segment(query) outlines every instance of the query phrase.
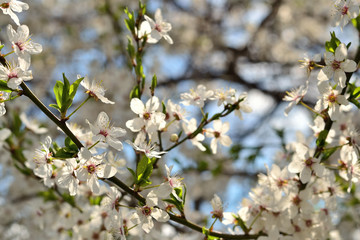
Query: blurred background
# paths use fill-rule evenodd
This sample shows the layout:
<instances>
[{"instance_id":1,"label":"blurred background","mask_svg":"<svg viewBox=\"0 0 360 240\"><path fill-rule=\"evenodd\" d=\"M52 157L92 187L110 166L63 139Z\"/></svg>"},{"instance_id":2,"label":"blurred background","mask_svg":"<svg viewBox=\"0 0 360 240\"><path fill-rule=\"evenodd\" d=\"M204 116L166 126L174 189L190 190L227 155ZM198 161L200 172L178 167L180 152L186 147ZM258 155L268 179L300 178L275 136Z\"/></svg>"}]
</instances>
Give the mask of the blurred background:
<instances>
[{"instance_id":1,"label":"blurred background","mask_svg":"<svg viewBox=\"0 0 360 240\"><path fill-rule=\"evenodd\" d=\"M173 24L169 34L175 42L171 46L163 39L156 45L147 45L144 61L147 84L151 84L151 77L156 73L158 80L157 96L166 102L170 98L175 102L180 103L180 94L202 83L210 89L234 87L238 92L248 92L247 101L254 111L250 114L244 114L244 121L232 116L224 118L231 123L230 136L234 145L229 148L222 148L218 154L212 155L209 151L202 153L189 144L184 144L161 159L160 164L174 165L174 172L183 177L188 190L189 198L188 206L189 218L204 225L211 210L210 200L216 192L223 200L226 211L238 211L242 200L256 182L258 172L266 172L265 166L286 159L286 155L282 154L283 143L295 140L299 130L309 137L312 133L308 126L313 116L304 108L296 106L286 119L283 112L288 103L282 101L285 91L303 85L307 79L306 69L301 69L298 60L302 59L305 53L311 56L317 53L324 53L324 42L330 39L329 30L334 31L329 24L333 2L326 0L311 1L291 0L153 0L142 2L147 4L147 15L153 18L156 9L161 8L164 20ZM43 53L32 56L32 69L34 78L28 85L47 105L55 102L52 88L57 80L61 80L64 72L72 83L78 74L102 80L107 91L106 96L117 104L108 105L93 101L85 105L70 121L88 129L85 119L94 122L99 112L104 111L109 115L115 126L125 127L125 122L135 117L129 107L129 92L136 83L134 74L131 70L126 49L128 32L124 23L124 7L137 11L139 2L131 0L76 0L32 0L28 11L18 14L21 23L29 26L33 41L43 44ZM14 239L11 231L22 231L26 240L26 232L36 231L32 227L31 208L42 204L35 193L43 188L42 184L25 178L13 167L8 153L4 152L0 155L0 210L5 218L1 218L0 239ZM25 97L6 104L9 116L14 112L25 112L28 116L46 124L53 139L62 134ZM356 33L350 23L342 32L336 31L338 38L345 43L352 41L349 54L351 59L358 44ZM309 76L310 90L305 100L312 107L316 101L316 71ZM5 46L4 54L10 45L6 33L6 26L10 21L8 16L0 15L1 41ZM129 167L134 167L135 155L127 144L118 157L125 159ZM73 105L78 106L86 97L81 85ZM221 111L214 102L205 106L206 111L213 113ZM197 118L201 119L201 112L191 111ZM5 117L0 120L6 125L10 120ZM145 91L144 100L151 94ZM125 182L129 174L123 173ZM127 139L132 137L129 129ZM44 139L46 135L41 135L39 139ZM11 208L7 203L13 203ZM157 175L162 176L161 170Z\"/></svg>"}]
</instances>

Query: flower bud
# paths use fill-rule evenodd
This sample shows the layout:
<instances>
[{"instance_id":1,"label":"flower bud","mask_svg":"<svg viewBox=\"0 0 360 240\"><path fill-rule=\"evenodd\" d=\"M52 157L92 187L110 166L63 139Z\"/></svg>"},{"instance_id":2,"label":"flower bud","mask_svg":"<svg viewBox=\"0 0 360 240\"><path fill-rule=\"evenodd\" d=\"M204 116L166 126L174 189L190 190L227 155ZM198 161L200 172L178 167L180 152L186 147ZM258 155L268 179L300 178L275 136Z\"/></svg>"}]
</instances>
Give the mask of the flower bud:
<instances>
[{"instance_id":1,"label":"flower bud","mask_svg":"<svg viewBox=\"0 0 360 240\"><path fill-rule=\"evenodd\" d=\"M171 142L177 142L179 137L178 136L177 134L171 134L170 139Z\"/></svg>"}]
</instances>

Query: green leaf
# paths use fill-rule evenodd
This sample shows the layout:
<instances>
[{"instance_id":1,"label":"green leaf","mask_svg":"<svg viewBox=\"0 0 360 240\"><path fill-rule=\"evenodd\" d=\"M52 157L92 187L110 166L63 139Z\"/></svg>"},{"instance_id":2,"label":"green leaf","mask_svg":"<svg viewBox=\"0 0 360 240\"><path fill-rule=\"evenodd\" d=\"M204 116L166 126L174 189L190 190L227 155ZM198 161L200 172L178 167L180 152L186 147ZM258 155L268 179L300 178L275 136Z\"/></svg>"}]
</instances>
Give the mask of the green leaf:
<instances>
[{"instance_id":1,"label":"green leaf","mask_svg":"<svg viewBox=\"0 0 360 240\"><path fill-rule=\"evenodd\" d=\"M317 140L316 141L316 145L319 147L323 147L325 145L327 136L328 134L328 130L324 130L320 132Z\"/></svg>"},{"instance_id":2,"label":"green leaf","mask_svg":"<svg viewBox=\"0 0 360 240\"><path fill-rule=\"evenodd\" d=\"M354 27L360 32L360 16L357 17L351 20Z\"/></svg>"},{"instance_id":3,"label":"green leaf","mask_svg":"<svg viewBox=\"0 0 360 240\"><path fill-rule=\"evenodd\" d=\"M128 170L132 175L134 179L135 183L137 183L137 177L135 171L130 168L127 167Z\"/></svg>"},{"instance_id":4,"label":"green leaf","mask_svg":"<svg viewBox=\"0 0 360 240\"><path fill-rule=\"evenodd\" d=\"M65 142L65 146L69 149L75 152L79 151L78 150L78 149L75 143L68 137L66 137Z\"/></svg>"},{"instance_id":5,"label":"green leaf","mask_svg":"<svg viewBox=\"0 0 360 240\"><path fill-rule=\"evenodd\" d=\"M64 80L62 95L62 99L61 113L65 113L69 106L68 107L69 92L70 88L70 84L64 73L63 74L63 82Z\"/></svg>"},{"instance_id":6,"label":"green leaf","mask_svg":"<svg viewBox=\"0 0 360 240\"><path fill-rule=\"evenodd\" d=\"M132 60L135 59L135 49L132 43L132 41L130 37L128 35L128 41L127 50L129 55Z\"/></svg>"},{"instance_id":7,"label":"green leaf","mask_svg":"<svg viewBox=\"0 0 360 240\"><path fill-rule=\"evenodd\" d=\"M136 86L131 90L130 95L130 100L133 98L140 98L140 91L138 86Z\"/></svg>"},{"instance_id":8,"label":"green leaf","mask_svg":"<svg viewBox=\"0 0 360 240\"><path fill-rule=\"evenodd\" d=\"M0 80L0 91L8 92L12 92L13 90L7 86L7 82L3 80Z\"/></svg>"},{"instance_id":9,"label":"green leaf","mask_svg":"<svg viewBox=\"0 0 360 240\"><path fill-rule=\"evenodd\" d=\"M330 52L335 53L336 48L340 45L341 41L336 37L335 32L331 32L330 34L331 36L331 40L326 42L325 45L325 47L326 51Z\"/></svg>"},{"instance_id":10,"label":"green leaf","mask_svg":"<svg viewBox=\"0 0 360 240\"><path fill-rule=\"evenodd\" d=\"M128 18L129 19L124 19L126 26L130 32L134 33L135 31L135 23L134 14L130 12L129 11L127 7L125 10L124 8L124 12L127 14Z\"/></svg>"},{"instance_id":11,"label":"green leaf","mask_svg":"<svg viewBox=\"0 0 360 240\"><path fill-rule=\"evenodd\" d=\"M49 106L56 109L60 111L60 109L58 105L54 104L50 104Z\"/></svg>"},{"instance_id":12,"label":"green leaf","mask_svg":"<svg viewBox=\"0 0 360 240\"><path fill-rule=\"evenodd\" d=\"M82 77L78 79L70 86L70 89L69 94L71 99L73 100L75 96L79 85L84 78L85 77Z\"/></svg>"},{"instance_id":13,"label":"green leaf","mask_svg":"<svg viewBox=\"0 0 360 240\"><path fill-rule=\"evenodd\" d=\"M149 162L150 162L148 157L145 154L141 159L137 167L137 172L136 170L137 175L137 179L140 180L143 174L146 170L147 166L148 168Z\"/></svg>"},{"instance_id":14,"label":"green leaf","mask_svg":"<svg viewBox=\"0 0 360 240\"><path fill-rule=\"evenodd\" d=\"M323 151L322 159L321 160L322 162L327 160L337 149L341 148L341 146L337 146L335 147L334 147L327 149Z\"/></svg>"},{"instance_id":15,"label":"green leaf","mask_svg":"<svg viewBox=\"0 0 360 240\"><path fill-rule=\"evenodd\" d=\"M155 73L152 79L151 87L152 91L156 88L157 84L157 77Z\"/></svg>"},{"instance_id":16,"label":"green leaf","mask_svg":"<svg viewBox=\"0 0 360 240\"><path fill-rule=\"evenodd\" d=\"M56 99L57 105L58 106L57 108L61 113L62 103L63 88L64 84L61 81L57 81L53 89Z\"/></svg>"}]
</instances>

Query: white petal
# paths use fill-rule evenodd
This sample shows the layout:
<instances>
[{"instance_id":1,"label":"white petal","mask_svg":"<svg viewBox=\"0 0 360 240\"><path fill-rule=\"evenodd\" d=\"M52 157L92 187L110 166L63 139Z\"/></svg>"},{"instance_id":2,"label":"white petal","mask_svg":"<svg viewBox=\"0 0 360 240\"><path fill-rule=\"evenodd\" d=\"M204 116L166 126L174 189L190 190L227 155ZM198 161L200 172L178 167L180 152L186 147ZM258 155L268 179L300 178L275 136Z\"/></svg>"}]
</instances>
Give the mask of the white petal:
<instances>
[{"instance_id":1,"label":"white petal","mask_svg":"<svg viewBox=\"0 0 360 240\"><path fill-rule=\"evenodd\" d=\"M326 66L320 70L318 74L317 79L320 81L324 81L328 80L333 76L334 72L333 68L329 66Z\"/></svg>"},{"instance_id":2,"label":"white petal","mask_svg":"<svg viewBox=\"0 0 360 240\"><path fill-rule=\"evenodd\" d=\"M99 170L99 171L96 172L97 176L101 178L110 178L114 176L117 172L116 168L115 168L112 166L108 164L104 164Z\"/></svg>"},{"instance_id":3,"label":"white petal","mask_svg":"<svg viewBox=\"0 0 360 240\"><path fill-rule=\"evenodd\" d=\"M157 221L162 222L167 222L170 218L168 214L164 211L160 209L156 208L153 208L151 212L151 216L155 218Z\"/></svg>"},{"instance_id":4,"label":"white petal","mask_svg":"<svg viewBox=\"0 0 360 240\"><path fill-rule=\"evenodd\" d=\"M108 127L109 125L109 121L110 123L108 115L104 112L100 112L98 116L96 121L96 125L101 129L104 129Z\"/></svg>"},{"instance_id":5,"label":"white petal","mask_svg":"<svg viewBox=\"0 0 360 240\"><path fill-rule=\"evenodd\" d=\"M133 112L140 115L144 113L144 109L145 109L143 102L139 99L137 98L133 98L130 103L130 107Z\"/></svg>"},{"instance_id":6,"label":"white petal","mask_svg":"<svg viewBox=\"0 0 360 240\"><path fill-rule=\"evenodd\" d=\"M347 56L348 52L346 47L344 43L342 43L336 48L335 53L335 60L340 61L342 61L347 58Z\"/></svg>"},{"instance_id":7,"label":"white petal","mask_svg":"<svg viewBox=\"0 0 360 240\"><path fill-rule=\"evenodd\" d=\"M342 65L340 65L342 69L346 72L353 72L355 71L357 67L356 63L352 60L346 59L345 61L340 64Z\"/></svg>"}]
</instances>

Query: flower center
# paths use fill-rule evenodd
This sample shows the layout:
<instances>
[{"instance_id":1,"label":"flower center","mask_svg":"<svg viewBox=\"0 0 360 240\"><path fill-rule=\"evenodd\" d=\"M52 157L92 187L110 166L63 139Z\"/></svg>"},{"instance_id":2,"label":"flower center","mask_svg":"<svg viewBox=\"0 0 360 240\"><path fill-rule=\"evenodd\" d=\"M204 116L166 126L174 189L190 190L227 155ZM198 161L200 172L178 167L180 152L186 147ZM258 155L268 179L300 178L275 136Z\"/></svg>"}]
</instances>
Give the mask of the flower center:
<instances>
[{"instance_id":1,"label":"flower center","mask_svg":"<svg viewBox=\"0 0 360 240\"><path fill-rule=\"evenodd\" d=\"M337 102L336 101L337 96L333 93L331 93L328 97L328 101L331 103Z\"/></svg>"},{"instance_id":2,"label":"flower center","mask_svg":"<svg viewBox=\"0 0 360 240\"><path fill-rule=\"evenodd\" d=\"M142 214L146 216L150 216L151 212L151 208L147 206L144 206L142 209Z\"/></svg>"},{"instance_id":3,"label":"flower center","mask_svg":"<svg viewBox=\"0 0 360 240\"><path fill-rule=\"evenodd\" d=\"M18 50L23 51L25 48L25 44L22 42L16 42L15 45L20 49Z\"/></svg>"},{"instance_id":4,"label":"flower center","mask_svg":"<svg viewBox=\"0 0 360 240\"><path fill-rule=\"evenodd\" d=\"M105 136L103 137L107 137L109 135L107 131L105 130L100 130L99 134Z\"/></svg>"},{"instance_id":5,"label":"flower center","mask_svg":"<svg viewBox=\"0 0 360 240\"><path fill-rule=\"evenodd\" d=\"M214 131L214 134L215 138L219 138L220 136L220 132L216 131Z\"/></svg>"},{"instance_id":6,"label":"flower center","mask_svg":"<svg viewBox=\"0 0 360 240\"><path fill-rule=\"evenodd\" d=\"M278 178L277 185L280 189L281 188L284 186L285 186L289 183L288 182L287 180L279 179Z\"/></svg>"},{"instance_id":7,"label":"flower center","mask_svg":"<svg viewBox=\"0 0 360 240\"><path fill-rule=\"evenodd\" d=\"M340 66L341 62L335 60L333 61L331 67L332 65L333 70L340 69Z\"/></svg>"},{"instance_id":8,"label":"flower center","mask_svg":"<svg viewBox=\"0 0 360 240\"><path fill-rule=\"evenodd\" d=\"M149 120L151 116L151 114L147 112L143 114L143 118L146 120Z\"/></svg>"},{"instance_id":9,"label":"flower center","mask_svg":"<svg viewBox=\"0 0 360 240\"><path fill-rule=\"evenodd\" d=\"M308 167L312 167L310 166L314 163L312 158L307 158L309 159L305 160L305 165Z\"/></svg>"},{"instance_id":10,"label":"flower center","mask_svg":"<svg viewBox=\"0 0 360 240\"><path fill-rule=\"evenodd\" d=\"M160 25L158 24L155 25L155 30L157 30L159 32L163 31L162 30Z\"/></svg>"},{"instance_id":11,"label":"flower center","mask_svg":"<svg viewBox=\"0 0 360 240\"><path fill-rule=\"evenodd\" d=\"M8 76L9 80L13 78L18 78L17 73L16 72L12 72L8 74Z\"/></svg>"},{"instance_id":12,"label":"flower center","mask_svg":"<svg viewBox=\"0 0 360 240\"><path fill-rule=\"evenodd\" d=\"M300 204L301 200L299 197L300 196L295 196L292 200L293 204L298 206Z\"/></svg>"},{"instance_id":13,"label":"flower center","mask_svg":"<svg viewBox=\"0 0 360 240\"><path fill-rule=\"evenodd\" d=\"M348 14L348 11L349 7L348 6L344 6L342 9L341 14L344 15Z\"/></svg>"},{"instance_id":14,"label":"flower center","mask_svg":"<svg viewBox=\"0 0 360 240\"><path fill-rule=\"evenodd\" d=\"M91 164L87 166L87 170L89 174L93 174L94 173L96 169L96 165L95 164Z\"/></svg>"}]
</instances>

